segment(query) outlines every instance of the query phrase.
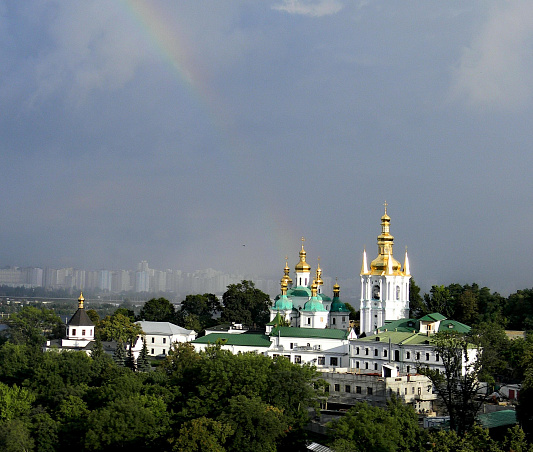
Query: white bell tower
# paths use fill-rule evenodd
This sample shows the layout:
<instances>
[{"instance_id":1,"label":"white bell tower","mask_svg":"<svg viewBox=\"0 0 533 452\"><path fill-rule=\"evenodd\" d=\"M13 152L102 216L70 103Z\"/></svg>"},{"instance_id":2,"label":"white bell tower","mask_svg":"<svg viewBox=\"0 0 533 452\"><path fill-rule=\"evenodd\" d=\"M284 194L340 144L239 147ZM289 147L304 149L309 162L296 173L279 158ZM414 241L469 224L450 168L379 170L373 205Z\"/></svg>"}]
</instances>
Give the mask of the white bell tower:
<instances>
[{"instance_id":1,"label":"white bell tower","mask_svg":"<svg viewBox=\"0 0 533 452\"><path fill-rule=\"evenodd\" d=\"M364 251L361 272L360 333L368 334L373 332L388 320L396 320L409 317L409 281L411 277L410 272L408 258L406 249L403 271L400 263L393 258L393 248L394 238L390 233L390 218L387 214L387 203L385 202L385 212L381 219L382 233L377 237L378 251L378 257L371 262L370 268L368 268L366 250Z\"/></svg>"}]
</instances>

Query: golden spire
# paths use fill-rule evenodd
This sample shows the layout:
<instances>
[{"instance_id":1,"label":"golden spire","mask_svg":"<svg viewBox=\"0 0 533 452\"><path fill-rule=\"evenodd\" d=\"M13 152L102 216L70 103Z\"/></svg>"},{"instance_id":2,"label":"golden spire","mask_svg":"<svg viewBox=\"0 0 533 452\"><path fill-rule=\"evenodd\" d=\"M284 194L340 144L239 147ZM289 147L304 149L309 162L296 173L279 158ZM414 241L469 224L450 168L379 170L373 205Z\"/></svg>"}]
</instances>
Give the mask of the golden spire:
<instances>
[{"instance_id":1,"label":"golden spire","mask_svg":"<svg viewBox=\"0 0 533 452\"><path fill-rule=\"evenodd\" d=\"M318 257L317 261L318 261L317 265L315 283L316 281L317 286L323 285L323 281L321 277L322 271L319 264L320 260L320 257Z\"/></svg>"},{"instance_id":2,"label":"golden spire","mask_svg":"<svg viewBox=\"0 0 533 452\"><path fill-rule=\"evenodd\" d=\"M378 257L371 262L371 272L375 274L382 274L384 271L387 272L389 265L388 261L390 256L393 273L401 270L401 264L393 258L393 248L394 238L390 233L390 218L387 213L387 208L388 204L385 200L384 206L385 208L385 212L381 219L381 225L382 229L381 234L377 237L378 251Z\"/></svg>"},{"instance_id":3,"label":"golden spire","mask_svg":"<svg viewBox=\"0 0 533 452\"><path fill-rule=\"evenodd\" d=\"M281 295L284 296L287 294L287 282L285 278L283 277L282 276L281 283Z\"/></svg>"},{"instance_id":4,"label":"golden spire","mask_svg":"<svg viewBox=\"0 0 533 452\"><path fill-rule=\"evenodd\" d=\"M340 287L338 283L337 277L336 276L336 281L333 287L333 296L338 298L340 293Z\"/></svg>"},{"instance_id":5,"label":"golden spire","mask_svg":"<svg viewBox=\"0 0 533 452\"><path fill-rule=\"evenodd\" d=\"M407 245L405 248L405 255L404 262L403 271L405 275L410 275L410 269L408 256L407 251Z\"/></svg>"},{"instance_id":6,"label":"golden spire","mask_svg":"<svg viewBox=\"0 0 533 452\"><path fill-rule=\"evenodd\" d=\"M366 245L364 248L362 263L361 270L361 275L369 273L368 272L368 266L366 250Z\"/></svg>"},{"instance_id":7,"label":"golden spire","mask_svg":"<svg viewBox=\"0 0 533 452\"><path fill-rule=\"evenodd\" d=\"M84 299L82 291L80 291L80 295L78 299L78 307L79 309L83 309L84 307Z\"/></svg>"},{"instance_id":8,"label":"golden spire","mask_svg":"<svg viewBox=\"0 0 533 452\"><path fill-rule=\"evenodd\" d=\"M306 238L302 237L302 247L299 253L300 259L301 260L297 263L295 267L295 271L300 273L305 272L310 272L311 268L310 266L306 261L306 252L304 249L304 243L305 239Z\"/></svg>"},{"instance_id":9,"label":"golden spire","mask_svg":"<svg viewBox=\"0 0 533 452\"><path fill-rule=\"evenodd\" d=\"M290 273L290 269L288 265L288 256L285 256L286 264L284 270L284 276L282 277L286 282L287 287L291 285L292 285L292 280L289 275Z\"/></svg>"},{"instance_id":10,"label":"golden spire","mask_svg":"<svg viewBox=\"0 0 533 452\"><path fill-rule=\"evenodd\" d=\"M317 285L314 281L311 287L311 295L312 297L316 297L317 295Z\"/></svg>"}]
</instances>

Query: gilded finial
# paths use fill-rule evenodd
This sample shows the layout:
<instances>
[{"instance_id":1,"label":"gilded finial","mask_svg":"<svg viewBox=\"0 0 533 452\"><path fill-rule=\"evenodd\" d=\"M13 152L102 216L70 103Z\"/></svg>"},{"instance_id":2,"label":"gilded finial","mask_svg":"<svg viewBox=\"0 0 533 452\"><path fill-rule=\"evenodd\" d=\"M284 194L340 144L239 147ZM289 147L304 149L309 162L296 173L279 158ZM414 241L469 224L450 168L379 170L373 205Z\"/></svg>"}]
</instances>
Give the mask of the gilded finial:
<instances>
[{"instance_id":1,"label":"gilded finial","mask_svg":"<svg viewBox=\"0 0 533 452\"><path fill-rule=\"evenodd\" d=\"M84 305L84 299L82 291L80 291L80 295L78 299L78 307L79 309L83 309Z\"/></svg>"},{"instance_id":2,"label":"gilded finial","mask_svg":"<svg viewBox=\"0 0 533 452\"><path fill-rule=\"evenodd\" d=\"M387 214L387 208L388 204L386 200L385 199L384 205L383 203L385 210L385 214Z\"/></svg>"}]
</instances>

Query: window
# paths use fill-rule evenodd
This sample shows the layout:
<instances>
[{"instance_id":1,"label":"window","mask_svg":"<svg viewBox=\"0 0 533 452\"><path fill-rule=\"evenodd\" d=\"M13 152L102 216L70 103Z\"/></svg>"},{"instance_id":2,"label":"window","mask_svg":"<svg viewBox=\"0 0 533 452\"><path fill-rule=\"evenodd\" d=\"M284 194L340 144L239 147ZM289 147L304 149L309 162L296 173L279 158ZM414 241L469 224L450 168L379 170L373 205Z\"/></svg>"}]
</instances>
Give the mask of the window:
<instances>
[{"instance_id":1,"label":"window","mask_svg":"<svg viewBox=\"0 0 533 452\"><path fill-rule=\"evenodd\" d=\"M72 330L72 335L74 335L75 337L76 333L76 329L72 329L71 332Z\"/></svg>"},{"instance_id":2,"label":"window","mask_svg":"<svg viewBox=\"0 0 533 452\"><path fill-rule=\"evenodd\" d=\"M361 394L362 392L362 388L360 386L356 386L356 392L357 394Z\"/></svg>"},{"instance_id":3,"label":"window","mask_svg":"<svg viewBox=\"0 0 533 452\"><path fill-rule=\"evenodd\" d=\"M439 355L437 352L436 356L436 360L438 363L439 359Z\"/></svg>"},{"instance_id":4,"label":"window","mask_svg":"<svg viewBox=\"0 0 533 452\"><path fill-rule=\"evenodd\" d=\"M374 356L378 356L379 351L377 350L379 349L374 349Z\"/></svg>"},{"instance_id":5,"label":"window","mask_svg":"<svg viewBox=\"0 0 533 452\"><path fill-rule=\"evenodd\" d=\"M420 352L417 352L416 355L416 360L420 360Z\"/></svg>"},{"instance_id":6,"label":"window","mask_svg":"<svg viewBox=\"0 0 533 452\"><path fill-rule=\"evenodd\" d=\"M378 370L378 364L376 363L374 363L374 370Z\"/></svg>"},{"instance_id":7,"label":"window","mask_svg":"<svg viewBox=\"0 0 533 452\"><path fill-rule=\"evenodd\" d=\"M293 349L294 345L293 343L290 343L290 349Z\"/></svg>"},{"instance_id":8,"label":"window","mask_svg":"<svg viewBox=\"0 0 533 452\"><path fill-rule=\"evenodd\" d=\"M151 354L154 355L155 353L154 349L152 347L151 352Z\"/></svg>"},{"instance_id":9,"label":"window","mask_svg":"<svg viewBox=\"0 0 533 452\"><path fill-rule=\"evenodd\" d=\"M275 358L279 357L279 354L273 354L273 358L275 359Z\"/></svg>"},{"instance_id":10,"label":"window","mask_svg":"<svg viewBox=\"0 0 533 452\"><path fill-rule=\"evenodd\" d=\"M166 338L163 338L163 344L166 344Z\"/></svg>"},{"instance_id":11,"label":"window","mask_svg":"<svg viewBox=\"0 0 533 452\"><path fill-rule=\"evenodd\" d=\"M325 357L321 356L323 357L318 357L318 365L325 365Z\"/></svg>"},{"instance_id":12,"label":"window","mask_svg":"<svg viewBox=\"0 0 533 452\"><path fill-rule=\"evenodd\" d=\"M356 354L359 354L359 350L360 351L358 346L357 348L356 346Z\"/></svg>"},{"instance_id":13,"label":"window","mask_svg":"<svg viewBox=\"0 0 533 452\"><path fill-rule=\"evenodd\" d=\"M345 320L345 316L344 317L343 315L342 320L344 323L346 319Z\"/></svg>"},{"instance_id":14,"label":"window","mask_svg":"<svg viewBox=\"0 0 533 452\"><path fill-rule=\"evenodd\" d=\"M332 319L332 324L335 325L336 323L336 319L334 316Z\"/></svg>"},{"instance_id":15,"label":"window","mask_svg":"<svg viewBox=\"0 0 533 452\"><path fill-rule=\"evenodd\" d=\"M339 365L338 364L338 358L336 357L330 357L330 365L335 366Z\"/></svg>"},{"instance_id":16,"label":"window","mask_svg":"<svg viewBox=\"0 0 533 452\"><path fill-rule=\"evenodd\" d=\"M310 325L311 323L311 318L308 318L307 320L307 324Z\"/></svg>"},{"instance_id":17,"label":"window","mask_svg":"<svg viewBox=\"0 0 533 452\"><path fill-rule=\"evenodd\" d=\"M356 361L356 362L355 366L358 370L360 365L359 361Z\"/></svg>"},{"instance_id":18,"label":"window","mask_svg":"<svg viewBox=\"0 0 533 452\"><path fill-rule=\"evenodd\" d=\"M365 369L368 369L368 362L365 362Z\"/></svg>"},{"instance_id":19,"label":"window","mask_svg":"<svg viewBox=\"0 0 533 452\"><path fill-rule=\"evenodd\" d=\"M167 350L163 349L163 355L166 355L166 351Z\"/></svg>"},{"instance_id":20,"label":"window","mask_svg":"<svg viewBox=\"0 0 533 452\"><path fill-rule=\"evenodd\" d=\"M367 387L367 395L371 395L373 394L373 390L372 387Z\"/></svg>"},{"instance_id":21,"label":"window","mask_svg":"<svg viewBox=\"0 0 533 452\"><path fill-rule=\"evenodd\" d=\"M295 355L294 360L295 363L301 364L301 356L299 355Z\"/></svg>"},{"instance_id":22,"label":"window","mask_svg":"<svg viewBox=\"0 0 533 452\"><path fill-rule=\"evenodd\" d=\"M406 353L406 359L410 359L410 353L408 350Z\"/></svg>"},{"instance_id":23,"label":"window","mask_svg":"<svg viewBox=\"0 0 533 452\"><path fill-rule=\"evenodd\" d=\"M368 355L369 353L369 349L367 348L365 348L365 354Z\"/></svg>"},{"instance_id":24,"label":"window","mask_svg":"<svg viewBox=\"0 0 533 452\"><path fill-rule=\"evenodd\" d=\"M428 353L426 353L426 361L429 361L430 359L430 354Z\"/></svg>"},{"instance_id":25,"label":"window","mask_svg":"<svg viewBox=\"0 0 533 452\"><path fill-rule=\"evenodd\" d=\"M284 355L284 357L288 359L290 362L290 357L291 359L290 355Z\"/></svg>"},{"instance_id":26,"label":"window","mask_svg":"<svg viewBox=\"0 0 533 452\"><path fill-rule=\"evenodd\" d=\"M152 343L155 343L155 337L152 337Z\"/></svg>"},{"instance_id":27,"label":"window","mask_svg":"<svg viewBox=\"0 0 533 452\"><path fill-rule=\"evenodd\" d=\"M86 332L86 330L82 330L82 336L85 336Z\"/></svg>"},{"instance_id":28,"label":"window","mask_svg":"<svg viewBox=\"0 0 533 452\"><path fill-rule=\"evenodd\" d=\"M404 388L404 395L407 395L407 388L408 387Z\"/></svg>"},{"instance_id":29,"label":"window","mask_svg":"<svg viewBox=\"0 0 533 452\"><path fill-rule=\"evenodd\" d=\"M335 392L339 392L340 390L340 384L334 384L334 390Z\"/></svg>"},{"instance_id":30,"label":"window","mask_svg":"<svg viewBox=\"0 0 533 452\"><path fill-rule=\"evenodd\" d=\"M345 391L346 393L350 393L351 392L351 388L350 385L345 385Z\"/></svg>"},{"instance_id":31,"label":"window","mask_svg":"<svg viewBox=\"0 0 533 452\"><path fill-rule=\"evenodd\" d=\"M412 390L412 394L416 393L415 392L415 388L413 385Z\"/></svg>"},{"instance_id":32,"label":"window","mask_svg":"<svg viewBox=\"0 0 533 452\"><path fill-rule=\"evenodd\" d=\"M387 357L387 354L388 352L385 348L383 352L384 352L384 357Z\"/></svg>"},{"instance_id":33,"label":"window","mask_svg":"<svg viewBox=\"0 0 533 452\"><path fill-rule=\"evenodd\" d=\"M330 385L326 385L324 389L326 390L324 391L329 393L330 391Z\"/></svg>"},{"instance_id":34,"label":"window","mask_svg":"<svg viewBox=\"0 0 533 452\"><path fill-rule=\"evenodd\" d=\"M410 366L407 366L406 369L407 374L411 373L410 372Z\"/></svg>"}]
</instances>

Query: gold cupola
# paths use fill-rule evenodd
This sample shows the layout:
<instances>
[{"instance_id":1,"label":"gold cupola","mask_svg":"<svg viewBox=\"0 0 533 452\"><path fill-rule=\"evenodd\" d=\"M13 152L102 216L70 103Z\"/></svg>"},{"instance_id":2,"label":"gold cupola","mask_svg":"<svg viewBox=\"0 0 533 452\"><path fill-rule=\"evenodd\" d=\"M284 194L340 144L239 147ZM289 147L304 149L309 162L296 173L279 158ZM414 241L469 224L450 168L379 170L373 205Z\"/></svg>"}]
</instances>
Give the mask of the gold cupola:
<instances>
[{"instance_id":1,"label":"gold cupola","mask_svg":"<svg viewBox=\"0 0 533 452\"><path fill-rule=\"evenodd\" d=\"M370 270L372 274L381 274L385 273L389 274L392 264L392 274L398 274L401 270L401 264L393 258L393 248L394 238L390 233L390 218L387 213L387 201L384 202L385 210L384 214L381 218L382 233L377 237L378 251L378 257L371 262ZM389 266L389 257L392 262Z\"/></svg>"},{"instance_id":2,"label":"gold cupola","mask_svg":"<svg viewBox=\"0 0 533 452\"><path fill-rule=\"evenodd\" d=\"M78 307L79 309L83 309L84 307L84 299L82 291L80 291L80 295L78 299Z\"/></svg>"},{"instance_id":3,"label":"gold cupola","mask_svg":"<svg viewBox=\"0 0 533 452\"><path fill-rule=\"evenodd\" d=\"M311 271L311 267L306 261L306 251L304 250L304 246L303 242L305 241L304 237L302 237L302 247L299 253L300 260L296 265L294 270L298 273L308 273Z\"/></svg>"},{"instance_id":4,"label":"gold cupola","mask_svg":"<svg viewBox=\"0 0 533 452\"><path fill-rule=\"evenodd\" d=\"M333 294L334 298L338 298L340 293L340 287L338 283L337 279L336 277L336 281L334 285L333 286Z\"/></svg>"},{"instance_id":5,"label":"gold cupola","mask_svg":"<svg viewBox=\"0 0 533 452\"><path fill-rule=\"evenodd\" d=\"M317 285L318 286L320 286L324 284L322 279L321 277L322 273L322 269L321 269L319 264L320 260L320 257L318 257L317 261L316 277L314 281Z\"/></svg>"},{"instance_id":6,"label":"gold cupola","mask_svg":"<svg viewBox=\"0 0 533 452\"><path fill-rule=\"evenodd\" d=\"M290 273L290 269L288 265L288 256L285 257L286 261L286 264L284 270L284 275L281 279L285 281L287 287L293 286L292 285L293 282L289 275Z\"/></svg>"}]
</instances>

